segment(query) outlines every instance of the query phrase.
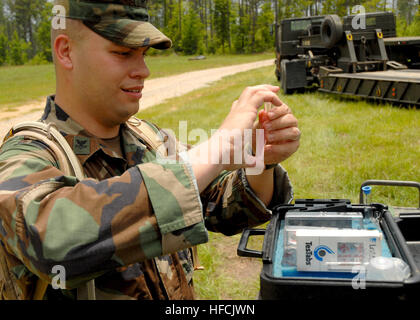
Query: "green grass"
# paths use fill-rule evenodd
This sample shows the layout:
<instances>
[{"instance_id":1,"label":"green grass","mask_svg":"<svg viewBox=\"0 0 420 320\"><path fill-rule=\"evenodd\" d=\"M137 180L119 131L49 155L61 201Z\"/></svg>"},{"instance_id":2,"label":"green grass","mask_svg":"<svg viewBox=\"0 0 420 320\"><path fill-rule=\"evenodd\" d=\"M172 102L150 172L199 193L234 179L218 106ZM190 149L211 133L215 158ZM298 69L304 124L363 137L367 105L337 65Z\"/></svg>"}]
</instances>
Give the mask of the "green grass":
<instances>
[{"instance_id":1,"label":"green grass","mask_svg":"<svg viewBox=\"0 0 420 320\"><path fill-rule=\"evenodd\" d=\"M346 198L358 204L359 188L362 182L369 179L387 179L420 181L420 110L394 107L390 105L380 105L314 92L287 96L280 94L281 99L290 106L299 121L299 126L302 132L301 145L297 153L283 163L288 172L294 186L295 198ZM274 76L273 67L266 67L227 77L207 88L197 90L187 95L172 99L163 104L155 106L140 113L139 117L151 120L163 128L170 128L178 134L178 122L188 120L188 132L199 127L210 133L210 129L217 128L229 111L231 104L240 94L245 87L263 83L278 84ZM254 280L244 281L235 268L226 267L236 262L231 253L226 256L224 245L232 252L236 249L239 237L227 238L217 234L210 234L210 242L199 247L200 258L208 270L196 272L195 279L197 295L202 299L216 299L222 297L228 297L234 299L254 299L258 292L258 276L262 266L252 265L252 272L256 272ZM412 188L381 187L373 186L372 201L388 204L414 207L418 205L418 191ZM186 142L193 143L197 142L192 140Z\"/></svg>"},{"instance_id":2,"label":"green grass","mask_svg":"<svg viewBox=\"0 0 420 320\"><path fill-rule=\"evenodd\" d=\"M52 65L41 65L37 66L22 66L0 67L0 109L3 109L18 106L26 102L36 100L55 92L55 73Z\"/></svg>"},{"instance_id":3,"label":"green grass","mask_svg":"<svg viewBox=\"0 0 420 320\"><path fill-rule=\"evenodd\" d=\"M30 101L42 99L46 96L55 92L55 76L54 67L51 63L47 65L31 66L16 66L0 67L0 110L9 109L26 103ZM273 58L274 62L274 53L263 53L265 54L242 55L229 55L209 56L204 60L199 60L189 61L189 56L178 56L174 55L168 56L150 56L146 58L147 63L151 72L150 78L162 77L186 72L249 62Z\"/></svg>"},{"instance_id":4,"label":"green grass","mask_svg":"<svg viewBox=\"0 0 420 320\"><path fill-rule=\"evenodd\" d=\"M231 237L226 237L222 234L210 233L210 241L198 247L198 251L201 264L206 268L204 270L196 271L194 274L195 291L198 299L207 300L223 300L242 299L254 300L258 296L259 286L259 276L261 269L261 262L256 259L248 258L238 257L236 253L237 246L240 239L240 235L236 235ZM261 250L262 242L262 237L251 237L246 248L256 250Z\"/></svg>"}]
</instances>

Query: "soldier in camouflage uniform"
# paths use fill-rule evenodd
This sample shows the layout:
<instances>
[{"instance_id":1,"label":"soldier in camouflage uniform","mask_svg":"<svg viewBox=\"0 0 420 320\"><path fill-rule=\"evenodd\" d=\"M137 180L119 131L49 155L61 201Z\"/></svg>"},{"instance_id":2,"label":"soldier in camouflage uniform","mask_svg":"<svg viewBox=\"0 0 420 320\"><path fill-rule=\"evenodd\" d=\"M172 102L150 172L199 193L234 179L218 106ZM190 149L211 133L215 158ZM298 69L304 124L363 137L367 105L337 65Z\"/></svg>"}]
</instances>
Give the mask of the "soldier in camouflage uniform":
<instances>
[{"instance_id":1,"label":"soldier in camouflage uniform","mask_svg":"<svg viewBox=\"0 0 420 320\"><path fill-rule=\"evenodd\" d=\"M292 191L287 174L281 166L275 164L285 159L297 150L300 135L295 118L275 94L278 88L266 85L247 88L233 105L221 128L251 128L257 115L258 107L266 100L277 106L268 117L266 130L271 133L265 152L266 163L272 163L258 176L247 176L242 165L204 164L193 161L200 148L207 148L209 144L204 143L180 154L177 162L165 164L157 160L156 151L129 129L126 121L137 112L144 80L149 75L143 56L148 47L163 49L171 47L171 41L149 23L145 1L139 0L58 0L66 9L66 17L77 21L88 39L80 45L63 32L54 39L53 48L57 74L57 94L48 98L41 122L55 125L72 148L83 168L86 178L80 181L74 177L63 174L52 151L40 141L26 136L8 136L0 151L0 240L13 275L21 284L22 296L31 298L37 278L51 283L54 265L64 266L66 273L66 289L54 290L49 285L44 299L77 298L77 293L89 279L95 279L97 299L193 299L191 247L208 241L208 230L230 235L238 233L246 227L258 225L269 220L271 216L270 206L291 201ZM215 134L211 139L221 138ZM115 88L110 85L115 79Z\"/></svg>"}]
</instances>

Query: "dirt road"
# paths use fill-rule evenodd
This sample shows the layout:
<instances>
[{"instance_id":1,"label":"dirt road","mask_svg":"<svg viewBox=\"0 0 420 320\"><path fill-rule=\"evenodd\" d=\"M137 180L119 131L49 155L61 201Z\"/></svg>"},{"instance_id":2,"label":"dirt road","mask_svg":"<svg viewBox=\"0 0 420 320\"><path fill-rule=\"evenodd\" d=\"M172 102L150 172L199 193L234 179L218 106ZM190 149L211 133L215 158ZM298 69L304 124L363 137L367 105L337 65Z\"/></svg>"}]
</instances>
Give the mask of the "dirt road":
<instances>
[{"instance_id":1,"label":"dirt road","mask_svg":"<svg viewBox=\"0 0 420 320\"><path fill-rule=\"evenodd\" d=\"M245 71L270 65L274 65L274 59L270 59L261 61L230 66L190 72L167 77L146 80L145 85L140 103L140 110L145 109L171 98L185 94L189 92L208 85L226 76ZM0 111L0 139L1 141L7 131L13 124L25 121L30 121L39 119L45 104L45 98L22 106L13 111Z\"/></svg>"}]
</instances>

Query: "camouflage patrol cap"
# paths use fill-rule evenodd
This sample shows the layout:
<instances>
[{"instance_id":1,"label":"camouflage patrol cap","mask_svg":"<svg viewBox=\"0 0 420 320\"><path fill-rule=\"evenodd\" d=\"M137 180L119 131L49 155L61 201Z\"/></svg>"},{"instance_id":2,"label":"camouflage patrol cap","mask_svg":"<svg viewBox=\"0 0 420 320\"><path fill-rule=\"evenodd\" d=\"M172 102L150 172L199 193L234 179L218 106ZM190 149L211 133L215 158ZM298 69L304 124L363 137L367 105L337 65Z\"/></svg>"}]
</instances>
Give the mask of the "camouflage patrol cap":
<instances>
[{"instance_id":1,"label":"camouflage patrol cap","mask_svg":"<svg viewBox=\"0 0 420 320\"><path fill-rule=\"evenodd\" d=\"M166 49L172 46L171 40L150 23L147 8L147 0L55 0L55 4L62 5L65 9L65 17L71 19L80 20L89 28L103 37L115 43L126 47L135 48L149 46L159 49Z\"/></svg>"}]
</instances>

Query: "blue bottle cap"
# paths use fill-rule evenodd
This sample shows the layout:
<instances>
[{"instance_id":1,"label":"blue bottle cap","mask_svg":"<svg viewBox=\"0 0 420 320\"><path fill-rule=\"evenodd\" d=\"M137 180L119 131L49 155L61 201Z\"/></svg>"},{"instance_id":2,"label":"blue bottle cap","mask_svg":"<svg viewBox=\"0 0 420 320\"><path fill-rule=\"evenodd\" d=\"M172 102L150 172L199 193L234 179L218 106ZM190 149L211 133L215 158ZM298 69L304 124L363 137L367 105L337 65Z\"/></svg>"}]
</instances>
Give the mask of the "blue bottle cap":
<instances>
[{"instance_id":1,"label":"blue bottle cap","mask_svg":"<svg viewBox=\"0 0 420 320\"><path fill-rule=\"evenodd\" d=\"M363 191L365 195L367 195L371 193L371 189L373 189L369 186L364 186L363 188L362 186L362 191Z\"/></svg>"}]
</instances>

